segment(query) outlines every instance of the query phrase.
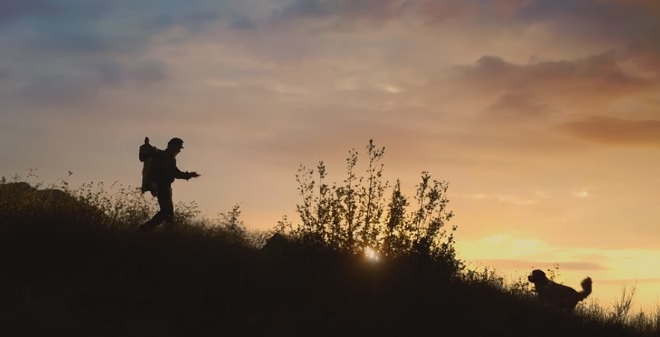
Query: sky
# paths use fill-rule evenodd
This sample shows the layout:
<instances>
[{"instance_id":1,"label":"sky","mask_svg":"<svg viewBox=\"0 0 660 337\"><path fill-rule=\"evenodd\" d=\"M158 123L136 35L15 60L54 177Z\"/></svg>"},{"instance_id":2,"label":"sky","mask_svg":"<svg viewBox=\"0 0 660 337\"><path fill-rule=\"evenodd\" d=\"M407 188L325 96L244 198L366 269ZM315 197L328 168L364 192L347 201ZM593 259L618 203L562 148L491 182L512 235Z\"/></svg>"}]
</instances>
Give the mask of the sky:
<instances>
[{"instance_id":1,"label":"sky","mask_svg":"<svg viewBox=\"0 0 660 337\"><path fill-rule=\"evenodd\" d=\"M0 137L0 176L26 175L31 169L46 184L68 179L72 185L99 182L139 186L141 165L136 153L145 136L162 149L171 137L182 137L185 149L177 156L180 169L200 172L201 178L174 183L174 201L195 202L209 219L239 204L248 229L272 229L284 214L296 221L297 185L294 177L300 165L314 167L320 159L327 163L330 180L341 181L349 149L363 153L370 139L384 150L385 180L401 180L404 191L413 191L422 171L447 182L459 257L477 267L490 266L512 281L525 276L533 269L559 268L558 281L575 288L586 275L594 279L594 294L588 299L609 308L625 288L636 288L635 307L646 309L660 306L660 143L660 2L653 0L151 0L1 0L0 5Z\"/></svg>"}]
</instances>

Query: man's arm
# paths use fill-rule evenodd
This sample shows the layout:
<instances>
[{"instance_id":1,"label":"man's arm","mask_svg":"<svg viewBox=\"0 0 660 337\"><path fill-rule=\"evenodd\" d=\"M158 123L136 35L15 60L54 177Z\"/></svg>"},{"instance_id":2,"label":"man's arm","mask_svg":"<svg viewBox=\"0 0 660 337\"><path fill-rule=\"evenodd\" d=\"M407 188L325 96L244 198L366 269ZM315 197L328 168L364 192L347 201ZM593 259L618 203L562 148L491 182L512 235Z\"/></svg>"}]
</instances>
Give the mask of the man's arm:
<instances>
[{"instance_id":1,"label":"man's arm","mask_svg":"<svg viewBox=\"0 0 660 337\"><path fill-rule=\"evenodd\" d=\"M184 172L175 167L175 178L180 179L184 179L188 180L192 178L195 178L201 176L196 172L190 172L186 171Z\"/></svg>"}]
</instances>

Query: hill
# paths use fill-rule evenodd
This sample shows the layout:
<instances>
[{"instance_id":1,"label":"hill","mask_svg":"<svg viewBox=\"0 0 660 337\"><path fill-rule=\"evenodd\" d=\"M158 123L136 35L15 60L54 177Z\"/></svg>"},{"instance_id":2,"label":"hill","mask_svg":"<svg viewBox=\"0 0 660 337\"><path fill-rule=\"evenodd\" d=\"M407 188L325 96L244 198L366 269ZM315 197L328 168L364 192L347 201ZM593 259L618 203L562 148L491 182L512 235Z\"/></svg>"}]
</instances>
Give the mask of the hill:
<instances>
[{"instance_id":1,"label":"hill","mask_svg":"<svg viewBox=\"0 0 660 337\"><path fill-rule=\"evenodd\" d=\"M298 336L638 336L623 325L605 324L585 317L558 312L539 306L533 301L507 294L485 283L447 280L440 271L413 259L369 261L360 256L304 247L281 253L266 253L254 248L229 242L226 236L209 230L190 228L168 229L146 234L118 231L61 226L57 222L26 225L6 222L1 224L0 259L3 270L0 280L0 336L214 336L227 335L256 336L273 335Z\"/></svg>"},{"instance_id":2,"label":"hill","mask_svg":"<svg viewBox=\"0 0 660 337\"><path fill-rule=\"evenodd\" d=\"M286 241L279 249L260 249L248 240L244 231L236 231L236 226L212 226L191 222L149 233L135 232L136 224L127 223L125 218L111 217L82 195L66 191L40 190L23 183L0 184L0 314L0 336L404 336L657 336L658 328L650 329L648 324L634 326L596 315L562 312L542 306L531 296L502 287L484 274L453 275L444 265L414 254L372 261L361 254L339 252L322 245Z\"/></svg>"}]
</instances>

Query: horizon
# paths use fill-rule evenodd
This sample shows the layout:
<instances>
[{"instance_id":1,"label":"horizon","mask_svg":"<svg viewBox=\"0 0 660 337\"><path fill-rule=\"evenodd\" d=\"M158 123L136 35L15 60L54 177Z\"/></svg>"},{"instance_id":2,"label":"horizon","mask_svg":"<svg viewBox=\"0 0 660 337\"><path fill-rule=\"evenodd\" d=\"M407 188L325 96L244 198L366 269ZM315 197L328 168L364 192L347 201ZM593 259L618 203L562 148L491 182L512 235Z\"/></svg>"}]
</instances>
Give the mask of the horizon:
<instances>
[{"instance_id":1,"label":"horizon","mask_svg":"<svg viewBox=\"0 0 660 337\"><path fill-rule=\"evenodd\" d=\"M477 264L490 262L513 280L541 265L548 269L558 264L561 281L575 289L586 275L594 278L593 300L610 303L619 297L622 284L637 282L636 302L652 311L660 304L660 246L659 178L660 152L660 3L638 0L468 0L459 2L432 0L326 0L195 0L185 3L149 0L138 3L64 0L8 0L0 14L0 98L3 102L1 132L3 165L0 176L22 175L31 168L45 184L67 178L74 187L89 181L139 186L141 165L136 154L146 135L160 149L173 137L181 137L186 145L177 158L179 169L200 172L200 179L174 183L174 201L195 201L204 215L211 218L239 203L248 229L271 229L284 214L295 220L297 197L295 175L300 164L313 168L320 159L327 163L330 181L342 181L345 158L352 148L363 154L369 138L384 149L385 181L399 180L409 198L422 170L449 183L449 207L457 216L448 224L458 226L456 238L459 257Z\"/></svg>"}]
</instances>

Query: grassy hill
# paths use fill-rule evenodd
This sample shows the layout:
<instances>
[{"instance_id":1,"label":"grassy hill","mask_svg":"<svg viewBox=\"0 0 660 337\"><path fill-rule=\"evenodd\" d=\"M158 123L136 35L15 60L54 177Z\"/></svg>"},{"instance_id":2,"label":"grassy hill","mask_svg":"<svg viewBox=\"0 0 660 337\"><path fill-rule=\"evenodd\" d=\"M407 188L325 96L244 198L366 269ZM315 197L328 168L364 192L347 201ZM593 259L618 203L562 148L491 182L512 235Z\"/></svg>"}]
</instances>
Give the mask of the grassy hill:
<instances>
[{"instance_id":1,"label":"grassy hill","mask_svg":"<svg viewBox=\"0 0 660 337\"><path fill-rule=\"evenodd\" d=\"M67 196L18 184L0 184L0 336L357 336L660 336L659 318L637 320L617 318L610 314L581 311L566 313L542 306L530 294L506 288L484 274L449 275L443 266L414 255L373 262L360 254L342 253L318 246L291 243L280 250L261 250L248 233L229 226L203 224L187 221L174 228L162 228L152 233L141 233L134 230L140 220L135 210L122 213L111 207L102 211L79 194Z\"/></svg>"}]
</instances>

